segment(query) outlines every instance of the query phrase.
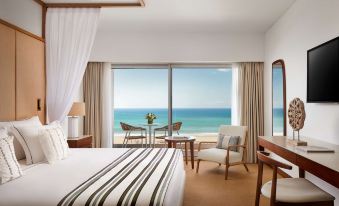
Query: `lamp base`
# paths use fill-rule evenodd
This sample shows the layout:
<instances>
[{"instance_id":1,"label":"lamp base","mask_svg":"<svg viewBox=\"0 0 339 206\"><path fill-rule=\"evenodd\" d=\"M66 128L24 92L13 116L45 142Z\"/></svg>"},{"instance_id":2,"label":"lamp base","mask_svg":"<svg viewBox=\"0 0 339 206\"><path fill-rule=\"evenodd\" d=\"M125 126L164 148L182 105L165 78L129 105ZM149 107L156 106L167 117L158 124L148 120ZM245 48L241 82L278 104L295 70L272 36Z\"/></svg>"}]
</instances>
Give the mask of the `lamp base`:
<instances>
[{"instance_id":1,"label":"lamp base","mask_svg":"<svg viewBox=\"0 0 339 206\"><path fill-rule=\"evenodd\" d=\"M68 120L68 137L70 138L74 138L79 137L78 121L78 117L69 117Z\"/></svg>"}]
</instances>

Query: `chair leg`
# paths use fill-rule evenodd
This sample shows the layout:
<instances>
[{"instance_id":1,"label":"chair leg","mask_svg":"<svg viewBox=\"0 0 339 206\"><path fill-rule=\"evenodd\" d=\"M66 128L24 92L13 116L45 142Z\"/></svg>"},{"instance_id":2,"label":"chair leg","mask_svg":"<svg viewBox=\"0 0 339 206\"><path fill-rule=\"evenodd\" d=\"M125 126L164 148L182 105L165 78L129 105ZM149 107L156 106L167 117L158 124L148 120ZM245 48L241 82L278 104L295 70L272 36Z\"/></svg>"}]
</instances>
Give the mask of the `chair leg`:
<instances>
[{"instance_id":1,"label":"chair leg","mask_svg":"<svg viewBox=\"0 0 339 206\"><path fill-rule=\"evenodd\" d=\"M155 137L155 129L153 132L153 139L154 143L153 144L153 149L155 146L155 140L156 142Z\"/></svg>"},{"instance_id":2,"label":"chair leg","mask_svg":"<svg viewBox=\"0 0 339 206\"><path fill-rule=\"evenodd\" d=\"M225 169L225 180L227 180L228 176L228 172L229 166L230 165L226 164Z\"/></svg>"},{"instance_id":3,"label":"chair leg","mask_svg":"<svg viewBox=\"0 0 339 206\"><path fill-rule=\"evenodd\" d=\"M188 164L188 160L187 149L187 144L185 141L184 145L185 143L185 158L186 166Z\"/></svg>"},{"instance_id":4,"label":"chair leg","mask_svg":"<svg viewBox=\"0 0 339 206\"><path fill-rule=\"evenodd\" d=\"M154 135L152 139L153 141L153 148L155 148L155 139Z\"/></svg>"},{"instance_id":5,"label":"chair leg","mask_svg":"<svg viewBox=\"0 0 339 206\"><path fill-rule=\"evenodd\" d=\"M259 206L260 204L260 194L256 194L255 205L255 206Z\"/></svg>"},{"instance_id":6,"label":"chair leg","mask_svg":"<svg viewBox=\"0 0 339 206\"><path fill-rule=\"evenodd\" d=\"M125 139L126 141L125 137L122 144L123 149L125 146Z\"/></svg>"},{"instance_id":7,"label":"chair leg","mask_svg":"<svg viewBox=\"0 0 339 206\"><path fill-rule=\"evenodd\" d=\"M197 160L197 164L196 173L198 174L200 163L200 159Z\"/></svg>"},{"instance_id":8,"label":"chair leg","mask_svg":"<svg viewBox=\"0 0 339 206\"><path fill-rule=\"evenodd\" d=\"M247 172L249 172L249 170L245 162L243 164Z\"/></svg>"},{"instance_id":9,"label":"chair leg","mask_svg":"<svg viewBox=\"0 0 339 206\"><path fill-rule=\"evenodd\" d=\"M260 204L261 187L262 185L263 169L263 163L260 161L258 161L258 171L257 184L256 191L255 206L259 206Z\"/></svg>"},{"instance_id":10,"label":"chair leg","mask_svg":"<svg viewBox=\"0 0 339 206\"><path fill-rule=\"evenodd\" d=\"M127 148L128 140L128 138L126 138L126 140L124 144L124 148Z\"/></svg>"}]
</instances>

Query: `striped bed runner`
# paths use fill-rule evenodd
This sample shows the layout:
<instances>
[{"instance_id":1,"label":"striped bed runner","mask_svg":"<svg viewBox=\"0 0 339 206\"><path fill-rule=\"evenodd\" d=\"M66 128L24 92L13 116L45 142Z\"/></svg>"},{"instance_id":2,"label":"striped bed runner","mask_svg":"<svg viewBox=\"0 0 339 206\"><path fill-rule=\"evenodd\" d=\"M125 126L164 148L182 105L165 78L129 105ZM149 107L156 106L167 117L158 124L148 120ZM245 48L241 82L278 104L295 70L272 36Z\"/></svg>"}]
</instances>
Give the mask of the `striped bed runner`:
<instances>
[{"instance_id":1,"label":"striped bed runner","mask_svg":"<svg viewBox=\"0 0 339 206\"><path fill-rule=\"evenodd\" d=\"M88 206L97 205L119 205L159 206L163 204L167 189L171 180L181 155L180 150L170 149L137 149L133 148L128 150L104 168L91 177L65 196L59 203L58 206L75 205L84 205Z\"/></svg>"}]
</instances>

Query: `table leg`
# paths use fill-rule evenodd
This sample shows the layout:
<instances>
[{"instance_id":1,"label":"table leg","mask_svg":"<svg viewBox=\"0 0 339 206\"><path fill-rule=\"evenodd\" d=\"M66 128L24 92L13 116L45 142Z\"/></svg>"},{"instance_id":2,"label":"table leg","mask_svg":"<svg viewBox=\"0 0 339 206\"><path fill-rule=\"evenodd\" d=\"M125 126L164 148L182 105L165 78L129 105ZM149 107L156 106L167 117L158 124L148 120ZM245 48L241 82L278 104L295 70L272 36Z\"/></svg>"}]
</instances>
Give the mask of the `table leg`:
<instances>
[{"instance_id":1,"label":"table leg","mask_svg":"<svg viewBox=\"0 0 339 206\"><path fill-rule=\"evenodd\" d=\"M172 148L172 142L170 141L166 142L168 143L168 148Z\"/></svg>"},{"instance_id":2,"label":"table leg","mask_svg":"<svg viewBox=\"0 0 339 206\"><path fill-rule=\"evenodd\" d=\"M152 137L151 134L152 136L151 132L152 134L151 130L151 126L149 126L149 148L151 148L152 141Z\"/></svg>"},{"instance_id":3,"label":"table leg","mask_svg":"<svg viewBox=\"0 0 339 206\"><path fill-rule=\"evenodd\" d=\"M194 169L194 142L192 142L194 141L190 142L190 146L191 156L191 161L192 169Z\"/></svg>"},{"instance_id":4,"label":"table leg","mask_svg":"<svg viewBox=\"0 0 339 206\"><path fill-rule=\"evenodd\" d=\"M188 164L188 160L187 149L187 142L184 142L185 146L185 156L186 166Z\"/></svg>"}]
</instances>

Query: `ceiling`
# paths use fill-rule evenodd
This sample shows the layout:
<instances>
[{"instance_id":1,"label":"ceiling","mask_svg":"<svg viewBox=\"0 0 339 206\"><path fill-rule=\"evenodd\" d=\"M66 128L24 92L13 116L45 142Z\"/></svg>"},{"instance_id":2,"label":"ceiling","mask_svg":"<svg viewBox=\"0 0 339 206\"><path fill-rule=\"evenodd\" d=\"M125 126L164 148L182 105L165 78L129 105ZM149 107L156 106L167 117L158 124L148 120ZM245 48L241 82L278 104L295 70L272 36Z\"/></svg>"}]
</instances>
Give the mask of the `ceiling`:
<instances>
[{"instance_id":1,"label":"ceiling","mask_svg":"<svg viewBox=\"0 0 339 206\"><path fill-rule=\"evenodd\" d=\"M99 30L107 30L117 32L258 32L262 33L268 30L274 22L278 20L281 15L296 1L294 0L144 0L146 6L142 8L141 7L125 8L103 8L100 19ZM60 1L58 0L44 0L47 1Z\"/></svg>"}]
</instances>

